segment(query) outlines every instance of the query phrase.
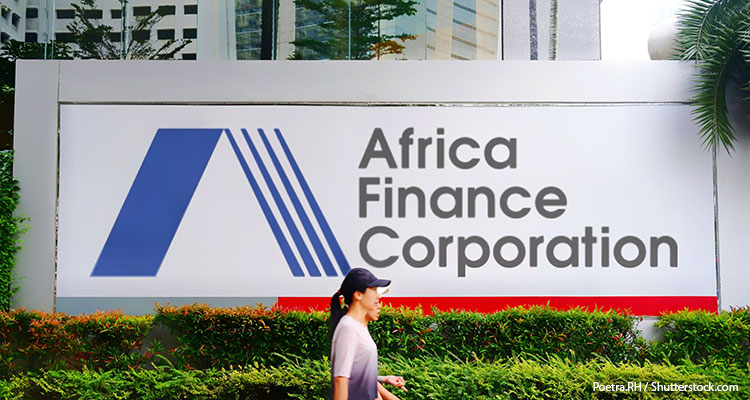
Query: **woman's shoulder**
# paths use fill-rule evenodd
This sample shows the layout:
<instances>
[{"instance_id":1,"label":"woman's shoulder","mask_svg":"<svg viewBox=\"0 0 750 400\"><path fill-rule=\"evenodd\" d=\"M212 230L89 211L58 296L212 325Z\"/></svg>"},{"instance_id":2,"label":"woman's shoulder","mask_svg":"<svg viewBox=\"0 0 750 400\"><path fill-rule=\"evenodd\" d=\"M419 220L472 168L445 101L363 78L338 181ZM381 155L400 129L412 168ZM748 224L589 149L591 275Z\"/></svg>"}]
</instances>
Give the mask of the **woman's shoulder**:
<instances>
[{"instance_id":1,"label":"woman's shoulder","mask_svg":"<svg viewBox=\"0 0 750 400\"><path fill-rule=\"evenodd\" d=\"M361 330L361 325L355 320L347 315L344 315L339 322L336 328L336 332L345 332L348 334L359 334Z\"/></svg>"},{"instance_id":2,"label":"woman's shoulder","mask_svg":"<svg viewBox=\"0 0 750 400\"><path fill-rule=\"evenodd\" d=\"M347 342L351 340L358 340L359 336L359 332L354 324L350 323L354 320L346 316L343 316L337 325L334 332L333 337L333 342L336 343L343 341Z\"/></svg>"},{"instance_id":3,"label":"woman's shoulder","mask_svg":"<svg viewBox=\"0 0 750 400\"><path fill-rule=\"evenodd\" d=\"M341 317L341 318L338 325L342 327L352 328L356 328L356 327L358 323L354 319L347 315L345 315Z\"/></svg>"}]
</instances>

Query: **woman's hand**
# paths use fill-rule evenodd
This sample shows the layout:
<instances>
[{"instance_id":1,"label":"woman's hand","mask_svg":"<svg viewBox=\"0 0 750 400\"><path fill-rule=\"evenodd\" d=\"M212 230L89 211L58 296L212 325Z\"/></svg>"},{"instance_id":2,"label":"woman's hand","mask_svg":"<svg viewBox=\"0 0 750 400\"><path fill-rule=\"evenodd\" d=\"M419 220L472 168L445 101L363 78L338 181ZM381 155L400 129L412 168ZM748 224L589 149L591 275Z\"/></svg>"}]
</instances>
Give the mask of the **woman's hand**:
<instances>
[{"instance_id":1,"label":"woman's hand","mask_svg":"<svg viewBox=\"0 0 750 400\"><path fill-rule=\"evenodd\" d=\"M383 380L384 383L387 383L393 386L401 389L405 391L409 391L405 388L405 381L403 377L399 376L394 376L390 375L384 377Z\"/></svg>"}]
</instances>

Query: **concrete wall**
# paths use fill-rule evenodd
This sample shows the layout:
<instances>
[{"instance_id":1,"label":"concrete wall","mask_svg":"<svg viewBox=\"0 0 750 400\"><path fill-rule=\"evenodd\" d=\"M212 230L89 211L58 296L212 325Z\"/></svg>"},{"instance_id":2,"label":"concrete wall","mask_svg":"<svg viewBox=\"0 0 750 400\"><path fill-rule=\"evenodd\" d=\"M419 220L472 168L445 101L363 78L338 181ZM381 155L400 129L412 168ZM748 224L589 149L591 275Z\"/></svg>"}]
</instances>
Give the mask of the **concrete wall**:
<instances>
[{"instance_id":1,"label":"concrete wall","mask_svg":"<svg viewBox=\"0 0 750 400\"><path fill-rule=\"evenodd\" d=\"M14 161L14 175L21 183L21 200L16 212L27 217L30 228L23 236L23 248L17 255L17 263L14 274L21 288L13 300L16 307L23 306L27 308L48 311L54 310L56 267L56 220L58 145L57 140L60 63L55 61L43 62L28 62L17 60L14 132L19 133L14 135L14 148L17 155Z\"/></svg>"}]
</instances>

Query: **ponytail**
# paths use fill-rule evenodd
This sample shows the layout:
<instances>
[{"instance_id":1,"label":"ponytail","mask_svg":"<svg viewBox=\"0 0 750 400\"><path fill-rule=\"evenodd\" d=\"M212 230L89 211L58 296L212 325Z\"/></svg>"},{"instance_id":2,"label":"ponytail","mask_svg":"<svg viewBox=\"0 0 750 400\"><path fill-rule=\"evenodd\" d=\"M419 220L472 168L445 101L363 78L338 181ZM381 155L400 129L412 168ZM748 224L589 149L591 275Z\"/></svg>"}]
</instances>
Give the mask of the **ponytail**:
<instances>
[{"instance_id":1,"label":"ponytail","mask_svg":"<svg viewBox=\"0 0 750 400\"><path fill-rule=\"evenodd\" d=\"M331 341L333 337L333 334L341 318L345 315L349 308L347 307L342 308L340 300L340 292L337 291L331 298L330 309L330 314L328 323L329 327L328 340Z\"/></svg>"},{"instance_id":2,"label":"ponytail","mask_svg":"<svg viewBox=\"0 0 750 400\"><path fill-rule=\"evenodd\" d=\"M340 320L348 311L351 304L352 304L354 292L357 291L364 293L368 287L363 283L359 283L354 287L342 285L342 288L333 295L331 299L330 308L329 327L328 340L331 341L336 328ZM340 296L343 296L345 305L342 309Z\"/></svg>"}]
</instances>

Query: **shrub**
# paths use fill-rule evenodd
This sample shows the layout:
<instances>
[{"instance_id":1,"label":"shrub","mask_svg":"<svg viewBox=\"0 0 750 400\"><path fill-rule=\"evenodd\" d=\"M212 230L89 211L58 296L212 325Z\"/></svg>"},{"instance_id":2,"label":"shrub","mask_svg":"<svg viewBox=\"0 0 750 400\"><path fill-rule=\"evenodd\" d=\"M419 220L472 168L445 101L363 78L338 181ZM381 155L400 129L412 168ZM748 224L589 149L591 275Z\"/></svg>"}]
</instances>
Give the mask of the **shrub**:
<instances>
[{"instance_id":1,"label":"shrub","mask_svg":"<svg viewBox=\"0 0 750 400\"><path fill-rule=\"evenodd\" d=\"M646 344L635 327L636 316L619 314L613 311L604 312L597 310L590 312L577 309L560 311L547 307L535 307L527 308L517 307L491 314L468 313L464 312L438 313L428 319L429 327L421 335L431 335L428 351L434 354L442 354L447 351L462 359L476 357L492 360L498 360L521 356L542 356L554 354L563 354L575 360L587 360L602 356L614 362L641 359L641 348Z\"/></svg>"},{"instance_id":2,"label":"shrub","mask_svg":"<svg viewBox=\"0 0 750 400\"><path fill-rule=\"evenodd\" d=\"M663 315L656 326L664 329L663 339L654 343L652 347L653 357L668 360L673 363L679 363L688 360L695 363L701 363L713 361L721 361L743 365L750 362L750 309L744 308L716 314L711 314L698 311L685 311Z\"/></svg>"},{"instance_id":3,"label":"shrub","mask_svg":"<svg viewBox=\"0 0 750 400\"><path fill-rule=\"evenodd\" d=\"M657 325L665 329L663 341L646 342L635 328L636 317L612 312L573 310L559 311L546 307L511 308L494 314L462 312L437 313L427 316L420 310L384 308L379 321L370 325L369 329L378 346L381 357L401 357L405 359L435 358L459 361L501 362L518 358L544 360L553 355L575 362L603 359L614 363L637 361L667 362L673 364L708 363L722 362L742 366L750 356L748 346L750 314L747 309L717 315L703 312L686 311L664 315ZM324 360L330 353L325 313L267 309L258 307L212 308L205 305L173 306L157 306L157 316L132 317L113 312L74 316L19 310L0 314L0 377L31 370L62 368L115 369L150 366L157 353L165 354L158 342L152 342L147 350L143 348L144 338L154 325L163 325L176 337L178 345L169 353L177 368L192 369L228 368L252 365L273 366L286 364L289 359Z\"/></svg>"},{"instance_id":4,"label":"shrub","mask_svg":"<svg viewBox=\"0 0 750 400\"><path fill-rule=\"evenodd\" d=\"M380 320L369 327L372 336L382 354L409 357L442 356L447 353L461 360L476 359L501 360L517 356L542 356L562 353L579 361L602 357L617 362L642 358L642 349L646 344L634 327L636 317L603 311L586 312L581 310L559 311L546 307L514 308L492 314L461 312L437 313L428 317L419 310L397 309L385 307L381 313ZM308 359L320 359L329 355L330 347L327 338L326 313L291 311L247 307L233 308L211 308L205 305L179 306L157 306L156 323L163 324L176 335L180 344L175 353L178 365L194 368L225 367L256 363L274 365L285 361L280 354Z\"/></svg>"},{"instance_id":5,"label":"shrub","mask_svg":"<svg viewBox=\"0 0 750 400\"><path fill-rule=\"evenodd\" d=\"M10 309L10 302L12 295L18 290L13 284L12 272L15 265L15 255L20 248L19 243L19 237L26 229L24 225L25 217L13 216L19 200L19 190L18 181L12 176L13 162L13 151L0 151L0 311L6 311Z\"/></svg>"},{"instance_id":6,"label":"shrub","mask_svg":"<svg viewBox=\"0 0 750 400\"><path fill-rule=\"evenodd\" d=\"M380 374L402 374L407 382L408 393L394 388L395 393L404 400L417 399L645 399L723 399L746 398L750 395L750 371L746 368L722 365L700 366L693 365L617 364L606 361L575 363L570 360L553 357L543 361L515 360L499 363L477 362L461 362L431 359L408 359L400 357L381 360ZM326 399L330 385L328 360L308 361L290 361L280 366L266 367L254 366L229 370L179 370L163 367L154 370L92 371L46 371L40 374L16 376L12 381L0 381L0 394L4 390L8 398L31 399L200 399ZM737 391L653 391L654 382L666 386L670 384L689 384L738 385ZM594 382L604 385L620 384L627 388L629 382L643 384L639 391L594 390Z\"/></svg>"},{"instance_id":7,"label":"shrub","mask_svg":"<svg viewBox=\"0 0 750 400\"><path fill-rule=\"evenodd\" d=\"M126 316L119 312L99 312L91 315L71 316L61 313L47 313L21 309L0 314L0 377L26 370L32 370L56 368L123 368L140 365L149 361L152 353L141 355L139 351L143 339L151 328L153 318L149 316Z\"/></svg>"},{"instance_id":8,"label":"shrub","mask_svg":"<svg viewBox=\"0 0 750 400\"><path fill-rule=\"evenodd\" d=\"M324 312L312 312L269 310L262 307L213 308L203 304L197 304L181 307L157 305L156 323L166 326L178 338L179 346L174 353L177 365L189 368L199 368L238 366L255 363L266 364L277 364L284 361L278 354L291 355L311 359L322 359L328 352L329 346L326 340L327 327Z\"/></svg>"}]
</instances>

